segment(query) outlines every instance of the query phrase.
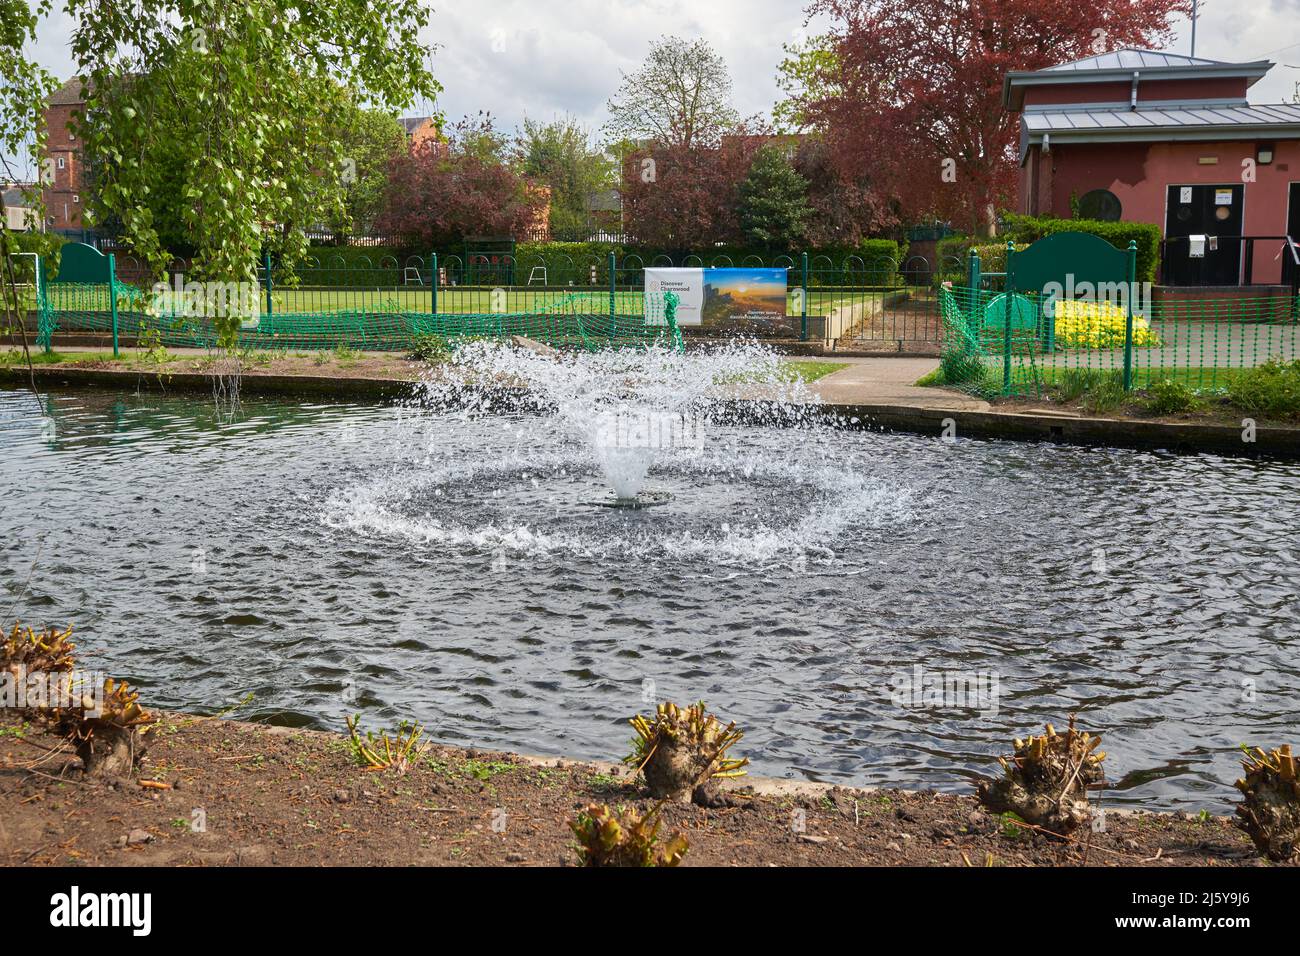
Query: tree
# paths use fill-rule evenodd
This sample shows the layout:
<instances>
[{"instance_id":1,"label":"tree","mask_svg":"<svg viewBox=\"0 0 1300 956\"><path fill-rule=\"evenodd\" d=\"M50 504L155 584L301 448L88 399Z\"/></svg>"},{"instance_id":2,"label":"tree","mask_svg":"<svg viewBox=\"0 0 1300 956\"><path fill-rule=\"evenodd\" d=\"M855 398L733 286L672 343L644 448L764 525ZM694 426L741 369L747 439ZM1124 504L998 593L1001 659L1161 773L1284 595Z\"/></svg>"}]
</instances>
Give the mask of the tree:
<instances>
[{"instance_id":1,"label":"tree","mask_svg":"<svg viewBox=\"0 0 1300 956\"><path fill-rule=\"evenodd\" d=\"M688 42L675 37L666 37L652 43L646 60L634 74L623 74L619 90L606 106L611 117L603 128L610 140L652 140L655 144L670 149L717 145L723 133L737 123L738 116L731 104L732 82L724 59L703 40Z\"/></svg>"},{"instance_id":2,"label":"tree","mask_svg":"<svg viewBox=\"0 0 1300 956\"><path fill-rule=\"evenodd\" d=\"M865 163L850 167L841 167L835 163L831 148L823 137L813 134L802 137L794 162L795 168L808 183L808 200L810 212L805 222L805 238L813 247L857 245L866 236L877 234L898 221L897 209L889 203L872 181L870 164Z\"/></svg>"},{"instance_id":3,"label":"tree","mask_svg":"<svg viewBox=\"0 0 1300 956\"><path fill-rule=\"evenodd\" d=\"M1008 70L1031 70L1123 46L1160 46L1172 39L1172 17L1189 12L1190 0L985 0L977 5L964 0L813 0L807 14L831 21L827 45L834 55L815 66L797 107L810 124L827 136L839 168L853 172L869 162L875 186L896 199L903 217L937 216L954 220L974 230L990 229L995 210L1009 203L1014 192L1017 166L1017 117L1001 107L1002 80Z\"/></svg>"},{"instance_id":4,"label":"tree","mask_svg":"<svg viewBox=\"0 0 1300 956\"><path fill-rule=\"evenodd\" d=\"M199 278L252 282L261 250L273 249L291 263L306 253L306 228L343 211L345 140L338 134L354 105L396 111L418 96L434 96L440 88L427 70L417 32L428 23L428 10L417 0L342 0L303 7L299 0L135 0L127 5L67 0L68 11L77 18L71 48L87 87L85 115L78 131L89 162L97 165L97 190L88 209L93 218L119 217L124 241L159 271L169 258L154 213L153 193L162 189L176 196L180 220L196 254L193 269ZM218 321L223 344L232 345L238 320Z\"/></svg>"},{"instance_id":5,"label":"tree","mask_svg":"<svg viewBox=\"0 0 1300 956\"><path fill-rule=\"evenodd\" d=\"M680 251L705 248L719 242L740 242L743 236L738 215L740 202L739 187L751 167L758 148L766 141L763 135L749 135L742 131L721 138L717 147L697 148L654 146L631 152L624 159L620 191L623 197L625 228L638 242Z\"/></svg>"},{"instance_id":6,"label":"tree","mask_svg":"<svg viewBox=\"0 0 1300 956\"><path fill-rule=\"evenodd\" d=\"M343 187L343 216L331 223L335 232L343 236L357 229L369 231L382 209L390 164L405 151L406 137L402 124L392 115L381 111L355 108L350 111L351 124L339 134L343 141L344 162Z\"/></svg>"},{"instance_id":7,"label":"tree","mask_svg":"<svg viewBox=\"0 0 1300 956\"><path fill-rule=\"evenodd\" d=\"M807 198L808 182L795 169L781 146L769 143L758 150L747 175L738 188L740 226L746 238L763 247L790 247L804 236L804 225L809 213Z\"/></svg>"},{"instance_id":8,"label":"tree","mask_svg":"<svg viewBox=\"0 0 1300 956\"><path fill-rule=\"evenodd\" d=\"M49 9L49 0L39 0L34 9L26 0L0 0L0 164L7 180L19 179L11 163L25 156L31 169L38 167L45 140L45 130L42 123L44 100L55 88L55 80L49 73L25 57L25 45L35 38L36 21ZM25 353L27 348L25 325L27 306L19 297L20 266L15 263L14 254L23 251L48 251L39 247L27 248L8 230L3 191L0 189L0 301L6 329L21 329ZM39 189L32 189L27 197L42 222L44 216ZM34 374L31 379L32 390L36 391Z\"/></svg>"},{"instance_id":9,"label":"tree","mask_svg":"<svg viewBox=\"0 0 1300 956\"><path fill-rule=\"evenodd\" d=\"M473 235L515 235L526 230L538 217L544 201L543 193L490 151L484 154L484 144L496 137L489 119L458 124L448 142L426 141L391 162L383 207L377 226L382 232L399 237L407 248L422 252L451 245Z\"/></svg>"},{"instance_id":10,"label":"tree","mask_svg":"<svg viewBox=\"0 0 1300 956\"><path fill-rule=\"evenodd\" d=\"M490 112L480 110L475 116L466 115L449 129L449 142L458 154L472 156L491 164L508 165L512 160L510 138L496 129L495 122Z\"/></svg>"},{"instance_id":11,"label":"tree","mask_svg":"<svg viewBox=\"0 0 1300 956\"><path fill-rule=\"evenodd\" d=\"M590 132L573 118L567 116L545 124L525 118L517 143L517 162L521 171L533 181L551 187L549 223L552 234L584 230L588 224L588 196L613 186L613 165L601 151L594 149Z\"/></svg>"},{"instance_id":12,"label":"tree","mask_svg":"<svg viewBox=\"0 0 1300 956\"><path fill-rule=\"evenodd\" d=\"M817 36L800 43L782 45L786 56L778 66L776 83L785 96L772 107L773 122L777 130L783 132L801 132L810 129L811 119L806 112L808 104L823 101L836 93L833 83L837 64L829 36Z\"/></svg>"}]
</instances>

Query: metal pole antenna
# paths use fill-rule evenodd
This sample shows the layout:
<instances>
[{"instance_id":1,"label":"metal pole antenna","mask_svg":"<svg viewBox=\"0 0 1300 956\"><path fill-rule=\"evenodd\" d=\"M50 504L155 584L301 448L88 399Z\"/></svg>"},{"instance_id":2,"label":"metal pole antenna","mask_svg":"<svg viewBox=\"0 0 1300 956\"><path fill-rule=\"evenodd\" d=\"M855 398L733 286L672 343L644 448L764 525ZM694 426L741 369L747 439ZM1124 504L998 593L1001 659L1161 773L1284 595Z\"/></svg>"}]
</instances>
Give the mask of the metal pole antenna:
<instances>
[{"instance_id":1,"label":"metal pole antenna","mask_svg":"<svg viewBox=\"0 0 1300 956\"><path fill-rule=\"evenodd\" d=\"M1197 24L1199 0L1193 0L1193 6L1191 18L1191 56L1195 58L1196 52Z\"/></svg>"}]
</instances>

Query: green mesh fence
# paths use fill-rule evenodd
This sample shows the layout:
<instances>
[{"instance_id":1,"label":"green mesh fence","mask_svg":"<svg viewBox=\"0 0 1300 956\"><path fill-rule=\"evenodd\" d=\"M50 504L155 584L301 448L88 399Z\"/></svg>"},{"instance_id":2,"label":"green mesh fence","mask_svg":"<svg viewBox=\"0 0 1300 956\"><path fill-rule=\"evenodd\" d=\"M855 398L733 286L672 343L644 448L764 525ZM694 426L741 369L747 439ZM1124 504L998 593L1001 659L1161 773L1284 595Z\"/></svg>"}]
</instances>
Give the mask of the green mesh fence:
<instances>
[{"instance_id":1,"label":"green mesh fence","mask_svg":"<svg viewBox=\"0 0 1300 956\"><path fill-rule=\"evenodd\" d=\"M1167 297L1152 303L1135 304L1131 335L1124 305L1100 301L1044 300L1041 296L946 286L939 291L943 333L942 366L946 384L983 396L1041 396L1055 389L1076 390L1107 379L1139 389L1157 381L1172 380L1202 391L1222 390L1239 371L1273 360L1288 362L1300 360L1300 299L1288 292L1244 297L1198 298Z\"/></svg>"},{"instance_id":2,"label":"green mesh fence","mask_svg":"<svg viewBox=\"0 0 1300 956\"><path fill-rule=\"evenodd\" d=\"M522 336L555 346L590 349L661 344L680 350L683 341L675 320L676 296L646 296L643 292L578 291L533 298L527 311L510 312L454 313L379 308L308 312L264 312L245 322L238 339L239 348L257 351L313 351L345 349L380 351L405 350L427 337L460 338L504 338ZM39 306L41 345L48 347L53 331L111 334L115 326L119 337L170 347L214 348L218 340L211 319L186 315L183 311L149 310L150 299L137 287L118 282L111 294L109 284L51 283L45 285Z\"/></svg>"}]
</instances>

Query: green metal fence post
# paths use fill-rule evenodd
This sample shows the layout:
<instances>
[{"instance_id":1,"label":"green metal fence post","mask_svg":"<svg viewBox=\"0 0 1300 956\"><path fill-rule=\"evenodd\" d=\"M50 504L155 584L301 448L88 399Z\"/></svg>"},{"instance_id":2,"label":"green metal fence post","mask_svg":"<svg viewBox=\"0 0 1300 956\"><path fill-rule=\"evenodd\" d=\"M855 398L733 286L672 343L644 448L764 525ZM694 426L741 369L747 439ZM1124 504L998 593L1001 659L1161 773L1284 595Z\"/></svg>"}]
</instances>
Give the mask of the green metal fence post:
<instances>
[{"instance_id":1,"label":"green metal fence post","mask_svg":"<svg viewBox=\"0 0 1300 956\"><path fill-rule=\"evenodd\" d=\"M1133 338L1134 326L1133 305L1132 301L1136 290L1136 266L1137 246L1135 240L1131 240L1128 249L1128 291L1126 297L1126 316L1123 377L1123 387L1125 391L1131 390L1133 382Z\"/></svg>"},{"instance_id":2,"label":"green metal fence post","mask_svg":"<svg viewBox=\"0 0 1300 956\"><path fill-rule=\"evenodd\" d=\"M616 314L616 253L610 252L608 256L609 284L609 310L611 322L613 322Z\"/></svg>"},{"instance_id":3,"label":"green metal fence post","mask_svg":"<svg viewBox=\"0 0 1300 956\"><path fill-rule=\"evenodd\" d=\"M438 266L438 257L435 251L430 255L431 269L431 313L435 316L438 312L438 287L439 283Z\"/></svg>"},{"instance_id":4,"label":"green metal fence post","mask_svg":"<svg viewBox=\"0 0 1300 956\"><path fill-rule=\"evenodd\" d=\"M801 283L802 294L801 311L800 341L807 342L809 337L808 318L808 300L810 292L809 285L809 258L808 251L803 251L801 259L802 270Z\"/></svg>"},{"instance_id":5,"label":"green metal fence post","mask_svg":"<svg viewBox=\"0 0 1300 956\"><path fill-rule=\"evenodd\" d=\"M109 290L113 354L114 358L119 357L119 337L116 286L115 255L110 252L108 260Z\"/></svg>"},{"instance_id":6,"label":"green metal fence post","mask_svg":"<svg viewBox=\"0 0 1300 956\"><path fill-rule=\"evenodd\" d=\"M969 329L978 329L979 323L977 310L979 303L979 290L981 282L981 261L977 250L973 245L969 251L968 280L968 298L966 316L966 323Z\"/></svg>"},{"instance_id":7,"label":"green metal fence post","mask_svg":"<svg viewBox=\"0 0 1300 956\"><path fill-rule=\"evenodd\" d=\"M1009 240L1007 244L1007 259L1004 298L1005 319L1004 324L1004 357L1003 380L1003 395L1007 396L1011 395L1012 363L1012 299L1014 292L1014 270L1013 261L1015 253L1014 241Z\"/></svg>"},{"instance_id":8,"label":"green metal fence post","mask_svg":"<svg viewBox=\"0 0 1300 956\"><path fill-rule=\"evenodd\" d=\"M273 314L273 302L272 297L273 287L271 257L269 251L264 253L265 286L265 294L266 312L269 319Z\"/></svg>"},{"instance_id":9,"label":"green metal fence post","mask_svg":"<svg viewBox=\"0 0 1300 956\"><path fill-rule=\"evenodd\" d=\"M52 324L52 312L45 298L46 291L43 282L43 269L40 254L34 254L35 267L34 280L38 321L38 334L44 338L43 351L47 354L52 353L52 328L46 327Z\"/></svg>"}]
</instances>

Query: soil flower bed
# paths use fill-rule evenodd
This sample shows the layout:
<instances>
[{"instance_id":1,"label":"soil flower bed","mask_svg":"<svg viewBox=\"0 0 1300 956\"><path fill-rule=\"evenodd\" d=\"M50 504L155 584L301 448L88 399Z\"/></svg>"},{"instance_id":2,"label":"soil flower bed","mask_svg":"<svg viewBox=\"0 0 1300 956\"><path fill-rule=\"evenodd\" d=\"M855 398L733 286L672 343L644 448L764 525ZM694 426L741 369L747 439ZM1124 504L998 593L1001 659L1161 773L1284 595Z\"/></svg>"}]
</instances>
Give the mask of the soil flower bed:
<instances>
[{"instance_id":1,"label":"soil flower bed","mask_svg":"<svg viewBox=\"0 0 1300 956\"><path fill-rule=\"evenodd\" d=\"M569 819L592 802L647 812L656 805L628 768L432 745L403 775L366 771L353 760L346 735L165 713L138 779L110 783L80 778L79 762L62 741L0 716L0 865L578 865ZM682 831L690 841L683 865L1159 866L1267 865L1229 819L1205 815L1108 812L1103 832L1087 830L1065 845L980 809L974 795L852 789L745 778L731 783L724 805L710 809L682 802L663 806L665 832Z\"/></svg>"}]
</instances>

